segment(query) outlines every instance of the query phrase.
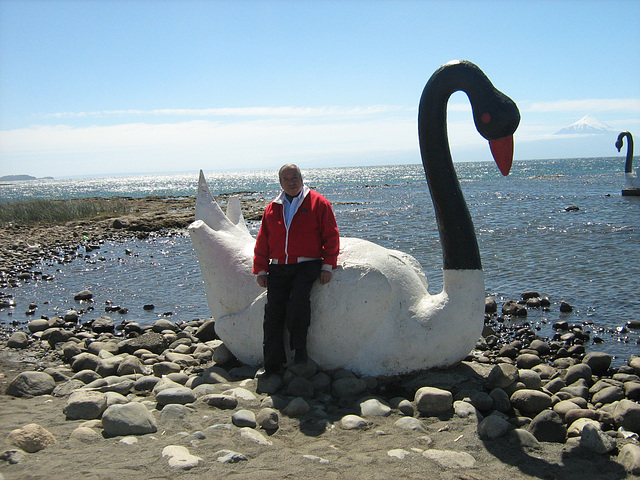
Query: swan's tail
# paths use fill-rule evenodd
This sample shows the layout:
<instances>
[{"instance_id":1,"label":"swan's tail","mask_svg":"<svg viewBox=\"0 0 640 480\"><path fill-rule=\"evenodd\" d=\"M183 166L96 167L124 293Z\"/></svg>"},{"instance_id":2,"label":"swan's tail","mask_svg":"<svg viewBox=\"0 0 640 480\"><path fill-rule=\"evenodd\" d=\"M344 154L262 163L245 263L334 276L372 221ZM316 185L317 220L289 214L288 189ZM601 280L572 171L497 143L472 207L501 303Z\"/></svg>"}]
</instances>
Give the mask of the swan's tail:
<instances>
[{"instance_id":1,"label":"swan's tail","mask_svg":"<svg viewBox=\"0 0 640 480\"><path fill-rule=\"evenodd\" d=\"M222 231L239 236L251 236L247 228L242 214L240 202L237 196L230 197L228 202L226 216L212 195L202 170L200 170L195 216L195 220L201 220L215 231Z\"/></svg>"}]
</instances>

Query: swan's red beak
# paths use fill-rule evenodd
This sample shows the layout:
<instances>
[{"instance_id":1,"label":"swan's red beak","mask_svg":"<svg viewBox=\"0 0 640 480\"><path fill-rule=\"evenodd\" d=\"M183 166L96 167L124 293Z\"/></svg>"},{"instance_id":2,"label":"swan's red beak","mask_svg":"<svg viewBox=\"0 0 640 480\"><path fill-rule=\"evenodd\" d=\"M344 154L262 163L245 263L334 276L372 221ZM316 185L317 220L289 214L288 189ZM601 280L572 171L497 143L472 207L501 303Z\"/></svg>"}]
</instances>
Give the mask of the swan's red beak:
<instances>
[{"instance_id":1,"label":"swan's red beak","mask_svg":"<svg viewBox=\"0 0 640 480\"><path fill-rule=\"evenodd\" d=\"M506 177L508 175L512 164L514 147L513 136L509 136L489 141L491 151L495 161L502 174Z\"/></svg>"}]
</instances>

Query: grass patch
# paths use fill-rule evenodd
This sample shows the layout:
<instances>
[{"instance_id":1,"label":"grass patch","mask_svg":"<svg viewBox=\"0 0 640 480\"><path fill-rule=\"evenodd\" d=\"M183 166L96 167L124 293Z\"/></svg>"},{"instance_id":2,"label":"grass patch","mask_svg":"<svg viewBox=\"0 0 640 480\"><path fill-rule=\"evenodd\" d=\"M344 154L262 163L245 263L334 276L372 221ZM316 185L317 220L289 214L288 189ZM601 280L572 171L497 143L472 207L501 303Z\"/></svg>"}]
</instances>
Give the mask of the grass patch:
<instances>
[{"instance_id":1,"label":"grass patch","mask_svg":"<svg viewBox=\"0 0 640 480\"><path fill-rule=\"evenodd\" d=\"M36 200L12 203L0 203L0 224L28 224L43 223L58 224L74 220L107 218L111 216L129 213L130 208L128 202L122 197L101 198L96 196L89 198L57 200Z\"/></svg>"}]
</instances>

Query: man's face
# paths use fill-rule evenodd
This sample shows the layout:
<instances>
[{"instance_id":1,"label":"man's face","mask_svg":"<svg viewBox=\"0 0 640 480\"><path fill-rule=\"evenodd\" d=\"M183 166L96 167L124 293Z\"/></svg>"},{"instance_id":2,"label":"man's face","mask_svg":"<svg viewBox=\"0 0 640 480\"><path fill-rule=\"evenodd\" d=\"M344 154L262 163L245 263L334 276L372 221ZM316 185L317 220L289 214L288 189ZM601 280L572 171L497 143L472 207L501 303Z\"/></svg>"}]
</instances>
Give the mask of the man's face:
<instances>
[{"instance_id":1,"label":"man's face","mask_svg":"<svg viewBox=\"0 0 640 480\"><path fill-rule=\"evenodd\" d=\"M280 179L280 184L285 193L291 196L297 196L302 189L303 183L301 177L296 169L286 169L281 172Z\"/></svg>"}]
</instances>

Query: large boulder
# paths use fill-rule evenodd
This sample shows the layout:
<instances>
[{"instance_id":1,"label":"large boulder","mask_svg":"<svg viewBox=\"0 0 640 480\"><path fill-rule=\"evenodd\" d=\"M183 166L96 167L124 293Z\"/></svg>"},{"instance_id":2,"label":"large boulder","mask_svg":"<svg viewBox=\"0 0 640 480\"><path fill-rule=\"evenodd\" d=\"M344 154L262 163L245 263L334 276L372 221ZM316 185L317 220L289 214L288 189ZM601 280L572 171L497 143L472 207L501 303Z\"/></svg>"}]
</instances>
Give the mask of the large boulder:
<instances>
[{"instance_id":1,"label":"large boulder","mask_svg":"<svg viewBox=\"0 0 640 480\"><path fill-rule=\"evenodd\" d=\"M115 436L140 435L157 432L157 428L155 420L149 410L141 403L131 402L132 403L113 405L107 408L102 417L102 422L105 435L110 437Z\"/></svg>"},{"instance_id":2,"label":"large boulder","mask_svg":"<svg viewBox=\"0 0 640 480\"><path fill-rule=\"evenodd\" d=\"M140 336L122 341L118 345L120 352L132 354L138 350L145 349L157 354L161 354L165 350L166 346L164 337L160 333L152 332L148 332Z\"/></svg>"},{"instance_id":3,"label":"large boulder","mask_svg":"<svg viewBox=\"0 0 640 480\"><path fill-rule=\"evenodd\" d=\"M77 390L70 395L64 410L67 419L84 419L88 420L100 418L100 417L107 407L107 398L104 393L90 390Z\"/></svg>"},{"instance_id":4,"label":"large boulder","mask_svg":"<svg viewBox=\"0 0 640 480\"><path fill-rule=\"evenodd\" d=\"M44 372L26 371L28 372L23 372L16 376L7 387L6 394L16 397L29 397L49 394L55 389L55 382L52 376Z\"/></svg>"}]
</instances>

